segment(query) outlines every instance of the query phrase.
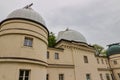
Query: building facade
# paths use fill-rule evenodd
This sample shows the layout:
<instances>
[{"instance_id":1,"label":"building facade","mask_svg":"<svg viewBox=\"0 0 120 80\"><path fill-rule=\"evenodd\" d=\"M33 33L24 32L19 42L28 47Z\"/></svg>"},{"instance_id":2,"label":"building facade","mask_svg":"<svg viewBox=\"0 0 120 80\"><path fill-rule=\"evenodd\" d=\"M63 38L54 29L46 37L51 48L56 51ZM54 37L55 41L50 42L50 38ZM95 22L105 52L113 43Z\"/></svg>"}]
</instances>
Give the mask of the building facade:
<instances>
[{"instance_id":1,"label":"building facade","mask_svg":"<svg viewBox=\"0 0 120 80\"><path fill-rule=\"evenodd\" d=\"M92 46L88 44L86 39L85 38L82 34L78 32L73 30L67 29L64 31L59 32L56 44L54 48L48 47L48 40L49 32L43 19L38 13L28 6L21 9L18 9L9 14L7 18L0 23L0 80L120 80L120 58L119 60L120 54L120 45L118 44L110 45L107 52L107 56L104 56L96 55L96 51Z\"/></svg>"}]
</instances>

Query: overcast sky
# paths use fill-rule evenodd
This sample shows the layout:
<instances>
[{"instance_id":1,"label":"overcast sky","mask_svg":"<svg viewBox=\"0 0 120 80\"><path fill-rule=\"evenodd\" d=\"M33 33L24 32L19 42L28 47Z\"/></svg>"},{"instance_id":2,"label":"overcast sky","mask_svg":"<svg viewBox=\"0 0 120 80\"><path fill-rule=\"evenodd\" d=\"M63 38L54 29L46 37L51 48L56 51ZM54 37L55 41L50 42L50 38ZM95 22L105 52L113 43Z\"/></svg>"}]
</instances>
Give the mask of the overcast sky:
<instances>
[{"instance_id":1,"label":"overcast sky","mask_svg":"<svg viewBox=\"0 0 120 80\"><path fill-rule=\"evenodd\" d=\"M57 35L58 32L61 31L65 30L67 28L71 29L76 30L83 34L87 40L88 43L91 44L98 44L103 46L106 47L106 45L113 43L120 42L120 0L1 0L0 3L0 21L4 20L10 12L14 11L13 10L21 8L27 5L28 4L33 3L35 4L31 7L35 10L41 14L45 21L48 29L53 32Z\"/></svg>"}]
</instances>

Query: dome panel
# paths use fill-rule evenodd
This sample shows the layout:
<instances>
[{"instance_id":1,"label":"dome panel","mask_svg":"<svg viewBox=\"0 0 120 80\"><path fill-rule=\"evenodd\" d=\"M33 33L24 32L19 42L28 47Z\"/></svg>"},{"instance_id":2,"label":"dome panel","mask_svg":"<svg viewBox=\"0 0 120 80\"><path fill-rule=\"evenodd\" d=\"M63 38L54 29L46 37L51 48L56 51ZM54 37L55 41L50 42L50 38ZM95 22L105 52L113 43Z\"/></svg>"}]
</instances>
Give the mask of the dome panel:
<instances>
[{"instance_id":1,"label":"dome panel","mask_svg":"<svg viewBox=\"0 0 120 80\"><path fill-rule=\"evenodd\" d=\"M120 44L113 44L115 45L111 45L107 50L107 54L108 56L116 54L120 54Z\"/></svg>"},{"instance_id":2,"label":"dome panel","mask_svg":"<svg viewBox=\"0 0 120 80\"><path fill-rule=\"evenodd\" d=\"M21 8L23 9L18 9L10 13L7 18L20 18L29 19L40 23L45 26L45 23L43 19L40 14L35 11L31 8Z\"/></svg>"},{"instance_id":3,"label":"dome panel","mask_svg":"<svg viewBox=\"0 0 120 80\"><path fill-rule=\"evenodd\" d=\"M57 39L57 42L61 40L62 39L73 41L82 42L87 43L87 42L84 36L80 33L74 30L66 29L68 30L59 32Z\"/></svg>"}]
</instances>

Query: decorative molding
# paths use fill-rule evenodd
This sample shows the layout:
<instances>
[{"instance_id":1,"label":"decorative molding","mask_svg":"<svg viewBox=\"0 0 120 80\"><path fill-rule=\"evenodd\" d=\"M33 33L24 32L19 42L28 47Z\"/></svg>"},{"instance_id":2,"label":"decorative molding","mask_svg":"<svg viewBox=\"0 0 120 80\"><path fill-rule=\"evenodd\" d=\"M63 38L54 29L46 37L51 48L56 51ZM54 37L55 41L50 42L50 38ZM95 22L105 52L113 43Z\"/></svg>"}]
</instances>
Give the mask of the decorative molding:
<instances>
[{"instance_id":1,"label":"decorative molding","mask_svg":"<svg viewBox=\"0 0 120 80\"><path fill-rule=\"evenodd\" d=\"M41 60L28 58L20 57L0 57L0 62L22 62L20 61L21 59L23 64L25 60L25 63L29 63L38 64L46 66L48 65L47 62ZM32 62L31 63L31 61L32 61Z\"/></svg>"}]
</instances>

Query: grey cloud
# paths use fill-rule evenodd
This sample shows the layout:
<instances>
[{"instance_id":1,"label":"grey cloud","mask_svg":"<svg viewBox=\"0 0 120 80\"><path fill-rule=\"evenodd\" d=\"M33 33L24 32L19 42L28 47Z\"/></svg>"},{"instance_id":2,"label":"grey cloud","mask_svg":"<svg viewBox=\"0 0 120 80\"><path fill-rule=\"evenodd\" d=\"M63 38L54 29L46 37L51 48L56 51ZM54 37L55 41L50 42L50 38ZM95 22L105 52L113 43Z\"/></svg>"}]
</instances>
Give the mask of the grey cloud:
<instances>
[{"instance_id":1,"label":"grey cloud","mask_svg":"<svg viewBox=\"0 0 120 80\"><path fill-rule=\"evenodd\" d=\"M64 0L64 4L63 5L63 1L59 1L53 0L49 1L45 0L37 1L39 0L28 0L30 1L22 0L15 0L9 1L7 0L3 0L2 2L1 0L0 7L1 13L0 20L3 20L9 13L15 9L23 7L28 4L32 2L36 3L35 4L33 7L36 11L42 14L42 15L45 19L47 26L49 30L54 32L55 33L59 33L57 32L63 30L68 27L78 31L82 33L87 39L88 43L96 43L104 46L111 43L118 42L120 41L119 35L120 33L120 4L120 0L73 0ZM7 3L5 2L7 1Z\"/></svg>"},{"instance_id":2,"label":"grey cloud","mask_svg":"<svg viewBox=\"0 0 120 80\"><path fill-rule=\"evenodd\" d=\"M73 6L69 6L61 8L55 11L52 16L48 17L48 19L50 22L50 24L48 25L55 26L57 27L55 28L59 28L56 26L61 25L71 26L70 27L70 28L74 27L75 29L83 32L87 38L89 43L96 43L104 45L104 46L111 43L118 42L120 41L119 35L120 33L120 5L120 1L116 0L112 1L112 0L109 1L101 0L99 1L97 1L86 6L81 8L79 5Z\"/></svg>"}]
</instances>

